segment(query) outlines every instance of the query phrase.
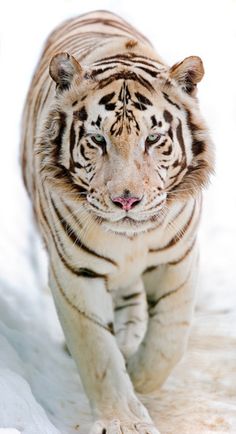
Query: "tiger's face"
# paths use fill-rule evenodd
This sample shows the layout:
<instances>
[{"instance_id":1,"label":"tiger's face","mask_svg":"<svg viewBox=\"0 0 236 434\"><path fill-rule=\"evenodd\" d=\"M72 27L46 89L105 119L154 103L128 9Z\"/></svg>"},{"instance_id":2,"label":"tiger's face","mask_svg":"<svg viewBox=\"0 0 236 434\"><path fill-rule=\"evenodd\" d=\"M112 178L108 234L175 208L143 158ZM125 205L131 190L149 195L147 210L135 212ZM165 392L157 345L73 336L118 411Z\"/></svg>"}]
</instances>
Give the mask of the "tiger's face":
<instances>
[{"instance_id":1,"label":"tiger's face","mask_svg":"<svg viewBox=\"0 0 236 434\"><path fill-rule=\"evenodd\" d=\"M178 192L181 196L192 194L197 190L196 179L200 177L197 184L199 189L206 179L201 172L206 169L205 161L208 156L208 150L206 145L207 131L201 120L197 119L198 111L196 99L182 87L175 84L170 71L161 66L158 80L147 82L142 79L136 79L134 72L120 67L116 69L116 80L110 80L111 74L98 80L93 79L94 71L86 74L81 78L82 71L74 58L57 55L51 66L51 75L59 86L57 101L63 110L64 129L59 158L59 162L66 170L72 182L84 190L83 201L85 207L105 225L107 229L117 232L140 232L155 226L156 222L164 218L168 205L168 200L176 196ZM73 84L65 82L65 76L68 80L70 73L73 78ZM188 74L188 86L195 87L195 83L191 82ZM61 125L58 125L56 134L61 133ZM192 179L191 192L187 184ZM201 140L197 136L200 130Z\"/></svg>"},{"instance_id":2,"label":"tiger's face","mask_svg":"<svg viewBox=\"0 0 236 434\"><path fill-rule=\"evenodd\" d=\"M173 176L181 172L180 177L184 176L184 171L181 165L187 156L183 154L180 139L185 133L186 126L182 114L174 115L175 110L172 109L162 93L158 91L151 95L135 82L127 82L121 79L114 90L112 83L105 91L101 90L87 97L86 101L73 114L73 137L80 136L80 140L75 139L73 145L70 141L72 154L69 168L73 174L73 180L88 189L87 199L89 208L104 221L109 228L113 228L117 231L134 227L138 230L149 227L163 215L167 196L168 187L173 181Z\"/></svg>"}]
</instances>

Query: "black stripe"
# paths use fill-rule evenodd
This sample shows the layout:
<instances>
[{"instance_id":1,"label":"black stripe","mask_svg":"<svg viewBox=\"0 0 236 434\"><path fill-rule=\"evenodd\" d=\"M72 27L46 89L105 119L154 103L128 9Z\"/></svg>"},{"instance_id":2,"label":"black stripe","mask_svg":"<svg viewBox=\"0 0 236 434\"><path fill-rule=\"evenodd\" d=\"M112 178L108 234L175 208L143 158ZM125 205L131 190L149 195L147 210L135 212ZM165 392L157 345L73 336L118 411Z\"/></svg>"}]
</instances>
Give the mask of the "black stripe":
<instances>
[{"instance_id":1,"label":"black stripe","mask_svg":"<svg viewBox=\"0 0 236 434\"><path fill-rule=\"evenodd\" d=\"M107 94L100 99L99 101L99 105L105 105L110 102L115 95L115 92L113 92L108 94Z\"/></svg>"},{"instance_id":2,"label":"black stripe","mask_svg":"<svg viewBox=\"0 0 236 434\"><path fill-rule=\"evenodd\" d=\"M157 125L157 121L155 115L153 115L152 117L151 115L152 127L152 128L156 126Z\"/></svg>"},{"instance_id":3,"label":"black stripe","mask_svg":"<svg viewBox=\"0 0 236 434\"><path fill-rule=\"evenodd\" d=\"M156 76L160 74L160 72L158 71L153 71L147 68L137 65L135 65L135 67L142 70L146 73L155 78L156 77L158 77Z\"/></svg>"},{"instance_id":4,"label":"black stripe","mask_svg":"<svg viewBox=\"0 0 236 434\"><path fill-rule=\"evenodd\" d=\"M168 141L168 139L165 139L162 143L158 144L158 148L161 148L165 146Z\"/></svg>"},{"instance_id":5,"label":"black stripe","mask_svg":"<svg viewBox=\"0 0 236 434\"><path fill-rule=\"evenodd\" d=\"M47 226L50 233L52 237L56 251L59 257L66 269L70 271L73 274L77 275L78 277L91 278L101 278L106 280L107 276L106 275L97 273L92 270L85 268L77 268L67 262L66 257L66 253L63 245L61 242L60 238L56 235L54 233L49 224L42 205L41 206L41 202L39 202L40 211L42 215L44 221ZM60 250L62 250L64 254L62 254Z\"/></svg>"},{"instance_id":6,"label":"black stripe","mask_svg":"<svg viewBox=\"0 0 236 434\"><path fill-rule=\"evenodd\" d=\"M143 111L147 110L147 109L146 105L144 105L139 102L132 102L132 105L137 109Z\"/></svg>"},{"instance_id":7,"label":"black stripe","mask_svg":"<svg viewBox=\"0 0 236 434\"><path fill-rule=\"evenodd\" d=\"M114 59L114 60L103 62L96 62L97 66L101 66L110 65L115 63L115 65L103 69L101 68L97 70L93 70L95 71L90 74L93 76L100 74L107 71L107 70L116 68L119 65L123 65L129 67L135 66L134 67L143 71L147 74L154 78L158 75L160 74L160 70L156 70L156 71L152 70L141 65L147 65L155 69L157 68L155 66L141 60L139 61L131 59L132 60L128 59L126 61L118 60ZM138 64L138 63L142 64L140 65Z\"/></svg>"},{"instance_id":8,"label":"black stripe","mask_svg":"<svg viewBox=\"0 0 236 434\"><path fill-rule=\"evenodd\" d=\"M148 66L152 66L150 67L156 68L155 65L148 63L147 60L151 61L151 62L163 65L161 62L151 58L134 53L128 53L126 54L118 54L111 56L105 57L94 63L94 65L97 64L101 64L101 63L105 64L105 62L110 63L113 61L114 63L116 60L116 59L127 60L125 61L135 62L147 65ZM117 64L119 61L117 60Z\"/></svg>"},{"instance_id":9,"label":"black stripe","mask_svg":"<svg viewBox=\"0 0 236 434\"><path fill-rule=\"evenodd\" d=\"M64 166L63 165L56 162L57 165L56 166L57 171L55 171L54 176L55 179L59 179L61 183L62 179L63 180L65 184L64 185L71 190L71 193L76 193L77 191L80 196L82 192L83 193L88 193L88 190L82 186L75 184L71 174L69 170ZM76 166L80 163L77 163L77 162L73 164ZM85 199L87 198L84 195ZM78 166L82 167L81 165Z\"/></svg>"},{"instance_id":10,"label":"black stripe","mask_svg":"<svg viewBox=\"0 0 236 434\"><path fill-rule=\"evenodd\" d=\"M176 159L172 165L173 168L175 168L180 165L180 162L177 158L177 161ZM175 174L174 178L176 176Z\"/></svg>"},{"instance_id":11,"label":"black stripe","mask_svg":"<svg viewBox=\"0 0 236 434\"><path fill-rule=\"evenodd\" d=\"M159 299L154 300L150 299L148 300L149 310L149 317L152 317L158 314L158 312L151 312L160 302L162 300L174 294L180 290L181 290L184 285L186 284L189 279L190 275L190 272L184 282L174 289L169 291L158 298Z\"/></svg>"},{"instance_id":12,"label":"black stripe","mask_svg":"<svg viewBox=\"0 0 236 434\"><path fill-rule=\"evenodd\" d=\"M194 156L196 156L205 151L205 143L203 141L199 140L193 140L192 147L192 151Z\"/></svg>"},{"instance_id":13,"label":"black stripe","mask_svg":"<svg viewBox=\"0 0 236 434\"><path fill-rule=\"evenodd\" d=\"M91 149L93 149L91 150L97 149L95 145L93 145L88 141L86 141L86 146Z\"/></svg>"},{"instance_id":14,"label":"black stripe","mask_svg":"<svg viewBox=\"0 0 236 434\"><path fill-rule=\"evenodd\" d=\"M82 186L82 187L87 188L85 187L89 187L89 184L85 181L77 174L76 175L76 179L78 183L78 181L81 182ZM74 163L75 167L81 168L85 168L78 163L76 162Z\"/></svg>"},{"instance_id":15,"label":"black stripe","mask_svg":"<svg viewBox=\"0 0 236 434\"><path fill-rule=\"evenodd\" d=\"M87 120L88 116L85 106L83 106L80 110L73 112L73 115L75 119L79 119L78 120L83 122Z\"/></svg>"},{"instance_id":16,"label":"black stripe","mask_svg":"<svg viewBox=\"0 0 236 434\"><path fill-rule=\"evenodd\" d=\"M171 247L172 247L180 241L183 237L191 223L194 215L196 204L196 202L194 202L194 204L190 217L181 230L179 230L177 234L163 247L155 249L149 249L150 254L151 253L155 253L163 251Z\"/></svg>"},{"instance_id":17,"label":"black stripe","mask_svg":"<svg viewBox=\"0 0 236 434\"><path fill-rule=\"evenodd\" d=\"M114 103L110 103L105 105L105 109L109 111L114 111L116 107L116 104Z\"/></svg>"},{"instance_id":18,"label":"black stripe","mask_svg":"<svg viewBox=\"0 0 236 434\"><path fill-rule=\"evenodd\" d=\"M98 273L97 273L90 269L86 268L79 268L79 274L81 277L90 278L102 278L106 277L105 275Z\"/></svg>"},{"instance_id":19,"label":"black stripe","mask_svg":"<svg viewBox=\"0 0 236 434\"><path fill-rule=\"evenodd\" d=\"M98 89L102 89L110 84L115 81L120 79L137 81L138 82L143 86L149 90L149 91L154 90L153 86L145 79L141 76L132 71L121 71L109 76L109 77L102 79L98 84Z\"/></svg>"},{"instance_id":20,"label":"black stripe","mask_svg":"<svg viewBox=\"0 0 236 434\"><path fill-rule=\"evenodd\" d=\"M172 141L173 139L173 132L171 126L168 131L168 134L171 139Z\"/></svg>"},{"instance_id":21,"label":"black stripe","mask_svg":"<svg viewBox=\"0 0 236 434\"><path fill-rule=\"evenodd\" d=\"M196 238L195 238L190 246L182 256L178 259L174 261L169 262L169 265L177 265L185 259L189 255L193 248L196 242Z\"/></svg>"},{"instance_id":22,"label":"black stripe","mask_svg":"<svg viewBox=\"0 0 236 434\"><path fill-rule=\"evenodd\" d=\"M73 244L78 246L83 250L90 254L107 261L113 264L113 266L117 264L111 259L99 254L93 250L91 249L83 243L82 242L71 226L60 213L54 202L52 198L51 199L52 205L59 221L66 234Z\"/></svg>"},{"instance_id":23,"label":"black stripe","mask_svg":"<svg viewBox=\"0 0 236 434\"><path fill-rule=\"evenodd\" d=\"M164 183L165 181L161 174L159 172L161 171L157 170L158 175L162 182ZM165 140L164 144L166 142Z\"/></svg>"},{"instance_id":24,"label":"black stripe","mask_svg":"<svg viewBox=\"0 0 236 434\"><path fill-rule=\"evenodd\" d=\"M74 268L73 266L68 263L63 255L64 254L65 254L64 246L62 244L60 240L60 238L56 237L54 233L49 224L42 205L40 199L39 200L39 207L44 223L47 227L51 235L53 240L54 246L58 255L62 262L65 267L74 274L78 275L77 274L79 270ZM60 250L64 251L63 252L63 254L62 254Z\"/></svg>"},{"instance_id":25,"label":"black stripe","mask_svg":"<svg viewBox=\"0 0 236 434\"><path fill-rule=\"evenodd\" d=\"M72 157L74 147L75 145L75 140L76 136L75 135L74 122L72 121L70 132L70 153Z\"/></svg>"},{"instance_id":26,"label":"black stripe","mask_svg":"<svg viewBox=\"0 0 236 434\"><path fill-rule=\"evenodd\" d=\"M132 66L132 61L128 59L126 61L118 60L114 58L114 60L102 62L95 62L95 65L99 66L112 65L114 65L109 67L114 68L120 65L128 66L128 67ZM115 62L115 66L114 64Z\"/></svg>"},{"instance_id":27,"label":"black stripe","mask_svg":"<svg viewBox=\"0 0 236 434\"><path fill-rule=\"evenodd\" d=\"M113 310L117 311L122 310L126 308L136 306L140 304L141 303L130 303L130 304L118 306L114 308L116 309Z\"/></svg>"},{"instance_id":28,"label":"black stripe","mask_svg":"<svg viewBox=\"0 0 236 434\"><path fill-rule=\"evenodd\" d=\"M59 290L61 294L66 300L70 306L74 309L81 315L90 321L106 330L111 333L114 334L114 332L111 326L111 322L106 325L99 321L95 318L91 316L90 316L84 311L80 309L75 305L74 305L68 297L59 283L56 273L52 264L50 268L52 272L54 279Z\"/></svg>"},{"instance_id":29,"label":"black stripe","mask_svg":"<svg viewBox=\"0 0 236 434\"><path fill-rule=\"evenodd\" d=\"M191 252L194 247L194 246L196 242L196 238L195 238L190 246L180 258L174 261L169 262L161 263L160 264L148 267L144 270L143 274L146 273L154 271L158 269L158 267L163 266L174 266L180 264L183 260L187 258L187 257Z\"/></svg>"},{"instance_id":30,"label":"black stripe","mask_svg":"<svg viewBox=\"0 0 236 434\"><path fill-rule=\"evenodd\" d=\"M85 149L83 144L81 144L80 147L80 152L82 156L84 159L84 160L88 161L91 160L87 157L86 157L85 153Z\"/></svg>"},{"instance_id":31,"label":"black stripe","mask_svg":"<svg viewBox=\"0 0 236 434\"><path fill-rule=\"evenodd\" d=\"M130 294L122 297L124 301L125 300L129 300L134 298L140 295L142 293L140 292L135 292L137 293Z\"/></svg>"},{"instance_id":32,"label":"black stripe","mask_svg":"<svg viewBox=\"0 0 236 434\"><path fill-rule=\"evenodd\" d=\"M150 266L146 268L143 272L143 274L150 272L151 272L157 269L159 265L155 266L157 265L153 266Z\"/></svg>"},{"instance_id":33,"label":"black stripe","mask_svg":"<svg viewBox=\"0 0 236 434\"><path fill-rule=\"evenodd\" d=\"M85 131L84 124L82 124L79 131L79 142L85 134Z\"/></svg>"},{"instance_id":34,"label":"black stripe","mask_svg":"<svg viewBox=\"0 0 236 434\"><path fill-rule=\"evenodd\" d=\"M68 215L73 216L74 221L77 226L79 226L80 229L83 230L83 227L80 221L78 219L77 220L73 214L73 212L64 200L61 199L61 201L63 205L64 209L65 208Z\"/></svg>"},{"instance_id":35,"label":"black stripe","mask_svg":"<svg viewBox=\"0 0 236 434\"><path fill-rule=\"evenodd\" d=\"M196 137L198 134L199 133L201 134L203 130L205 129L200 126L196 125L192 120L192 115L190 111L188 110L186 110L187 114L187 124L191 132L192 136L192 152L194 156L196 156L205 151L205 143L201 140L197 139Z\"/></svg>"},{"instance_id":36,"label":"black stripe","mask_svg":"<svg viewBox=\"0 0 236 434\"><path fill-rule=\"evenodd\" d=\"M100 126L102 119L100 115L99 114L96 121L92 121L91 123L94 127L94 125L98 126L99 129L100 127Z\"/></svg>"},{"instance_id":37,"label":"black stripe","mask_svg":"<svg viewBox=\"0 0 236 434\"><path fill-rule=\"evenodd\" d=\"M70 170L73 171L74 169L73 152L75 146L75 142L76 138L74 126L74 122L73 120L71 125L70 132Z\"/></svg>"},{"instance_id":38,"label":"black stripe","mask_svg":"<svg viewBox=\"0 0 236 434\"><path fill-rule=\"evenodd\" d=\"M172 145L170 144L167 150L162 152L162 155L169 156L172 152Z\"/></svg>"},{"instance_id":39,"label":"black stripe","mask_svg":"<svg viewBox=\"0 0 236 434\"><path fill-rule=\"evenodd\" d=\"M173 117L171 113L167 110L165 110L163 114L164 119L166 122L171 123L173 119Z\"/></svg>"},{"instance_id":40,"label":"black stripe","mask_svg":"<svg viewBox=\"0 0 236 434\"><path fill-rule=\"evenodd\" d=\"M139 102L140 102L145 105L149 105L151 106L153 105L151 101L145 96L138 92L135 92L135 95Z\"/></svg>"},{"instance_id":41,"label":"black stripe","mask_svg":"<svg viewBox=\"0 0 236 434\"><path fill-rule=\"evenodd\" d=\"M63 137L66 127L66 121L67 117L66 113L62 112L58 112L59 120L59 131L57 136L52 142L53 145L55 145L55 154L54 154L58 162L60 160Z\"/></svg>"},{"instance_id":42,"label":"black stripe","mask_svg":"<svg viewBox=\"0 0 236 434\"><path fill-rule=\"evenodd\" d=\"M182 123L180 119L179 118L179 123L176 130L177 138L180 144L183 155L185 158L185 146L183 136L182 127Z\"/></svg>"},{"instance_id":43,"label":"black stripe","mask_svg":"<svg viewBox=\"0 0 236 434\"><path fill-rule=\"evenodd\" d=\"M180 106L176 103L172 101L168 95L164 92L162 92L165 99L171 104L180 110L181 110Z\"/></svg>"},{"instance_id":44,"label":"black stripe","mask_svg":"<svg viewBox=\"0 0 236 434\"><path fill-rule=\"evenodd\" d=\"M96 69L91 71L89 74L91 78L93 78L112 69L113 69L117 66L111 66L104 68L100 68L96 70Z\"/></svg>"}]
</instances>

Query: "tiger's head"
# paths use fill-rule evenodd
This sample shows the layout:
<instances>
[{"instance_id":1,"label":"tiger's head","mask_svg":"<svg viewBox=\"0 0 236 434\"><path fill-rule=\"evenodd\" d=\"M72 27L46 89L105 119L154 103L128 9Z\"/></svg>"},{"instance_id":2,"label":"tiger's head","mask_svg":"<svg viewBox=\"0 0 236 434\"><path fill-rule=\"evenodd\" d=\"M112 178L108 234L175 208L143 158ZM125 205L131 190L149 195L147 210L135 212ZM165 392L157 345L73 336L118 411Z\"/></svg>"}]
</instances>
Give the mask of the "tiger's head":
<instances>
[{"instance_id":1,"label":"tiger's head","mask_svg":"<svg viewBox=\"0 0 236 434\"><path fill-rule=\"evenodd\" d=\"M112 56L96 62L88 68L83 68L74 57L66 53L59 53L52 58L50 66L50 75L56 83L56 92L52 110L46 122L44 136L48 142L44 163L49 168L59 183L64 182L69 190L73 190L74 200L78 191L78 201L110 230L117 232L137 232L144 231L154 226L164 215L169 202L197 195L201 189L208 181L209 175L213 169L213 152L207 129L200 115L196 95L196 85L202 79L204 72L201 59L195 56L189 57L170 68L155 60L145 58L134 53Z\"/></svg>"}]
</instances>

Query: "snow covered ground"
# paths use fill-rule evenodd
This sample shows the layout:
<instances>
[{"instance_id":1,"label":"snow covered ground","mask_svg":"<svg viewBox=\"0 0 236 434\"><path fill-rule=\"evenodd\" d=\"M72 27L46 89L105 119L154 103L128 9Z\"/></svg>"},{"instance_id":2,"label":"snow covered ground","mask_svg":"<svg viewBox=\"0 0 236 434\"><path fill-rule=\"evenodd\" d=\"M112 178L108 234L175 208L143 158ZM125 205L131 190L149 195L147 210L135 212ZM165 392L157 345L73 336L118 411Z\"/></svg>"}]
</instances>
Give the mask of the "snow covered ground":
<instances>
[{"instance_id":1,"label":"snow covered ground","mask_svg":"<svg viewBox=\"0 0 236 434\"><path fill-rule=\"evenodd\" d=\"M73 360L65 351L63 337L50 294L46 287L44 255L32 221L30 206L22 185L18 163L19 126L23 102L31 76L44 40L53 27L67 17L94 9L109 9L119 13L148 35L162 56L171 64L191 54L201 55L205 64L206 76L200 87L199 95L203 112L208 121L216 145L217 159L216 175L212 181L212 185L206 194L201 232L201 273L195 323L186 356L176 368L159 394L152 397L145 397L145 401L162 434L236 433L236 197L235 193L236 121L236 83L235 79L236 61L235 55L236 37L236 0L202 0L193 3L189 0L168 1L146 0L145 4L126 0L89 0L85 2L73 0L42 0L38 2L10 0L1 3L0 19L1 103L1 155L0 188L1 205L0 222L0 434L86 434L91 420L88 403L83 391Z\"/></svg>"}]
</instances>

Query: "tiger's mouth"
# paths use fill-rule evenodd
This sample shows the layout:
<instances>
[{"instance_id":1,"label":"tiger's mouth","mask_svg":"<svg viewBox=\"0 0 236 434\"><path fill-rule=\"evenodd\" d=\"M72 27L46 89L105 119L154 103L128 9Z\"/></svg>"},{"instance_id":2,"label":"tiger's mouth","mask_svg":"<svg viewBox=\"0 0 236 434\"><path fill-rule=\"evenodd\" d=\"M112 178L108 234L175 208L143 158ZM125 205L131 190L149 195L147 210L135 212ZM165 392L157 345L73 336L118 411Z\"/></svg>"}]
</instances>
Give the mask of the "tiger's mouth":
<instances>
[{"instance_id":1,"label":"tiger's mouth","mask_svg":"<svg viewBox=\"0 0 236 434\"><path fill-rule=\"evenodd\" d=\"M162 221L164 217L163 213L158 213L144 219L136 219L131 216L127 215L123 217L118 220L113 221L107 218L99 217L99 221L105 228L105 229L114 233L126 235L134 235L139 233L146 232L151 229L153 229Z\"/></svg>"},{"instance_id":2,"label":"tiger's mouth","mask_svg":"<svg viewBox=\"0 0 236 434\"><path fill-rule=\"evenodd\" d=\"M156 215L150 217L150 218L138 220L134 219L132 216L128 216L128 215L120 219L117 223L127 223L131 225L134 224L144 224L148 222L154 222L160 219L160 216L156 214Z\"/></svg>"},{"instance_id":3,"label":"tiger's mouth","mask_svg":"<svg viewBox=\"0 0 236 434\"><path fill-rule=\"evenodd\" d=\"M158 205L147 210L142 210L138 212L129 211L118 213L109 212L105 212L92 203L89 203L89 211L93 216L98 223L103 226L105 230L120 234L133 235L153 229L159 225L164 219L166 214L165 200L164 198Z\"/></svg>"},{"instance_id":4,"label":"tiger's mouth","mask_svg":"<svg viewBox=\"0 0 236 434\"><path fill-rule=\"evenodd\" d=\"M87 208L89 211L100 225L102 225L105 230L120 234L133 235L153 229L159 225L164 219L166 215L166 197L163 197L158 203L152 204L149 203L149 208L137 209L124 211L119 209L114 211L114 209L104 210L99 208L98 204L88 199Z\"/></svg>"}]
</instances>

